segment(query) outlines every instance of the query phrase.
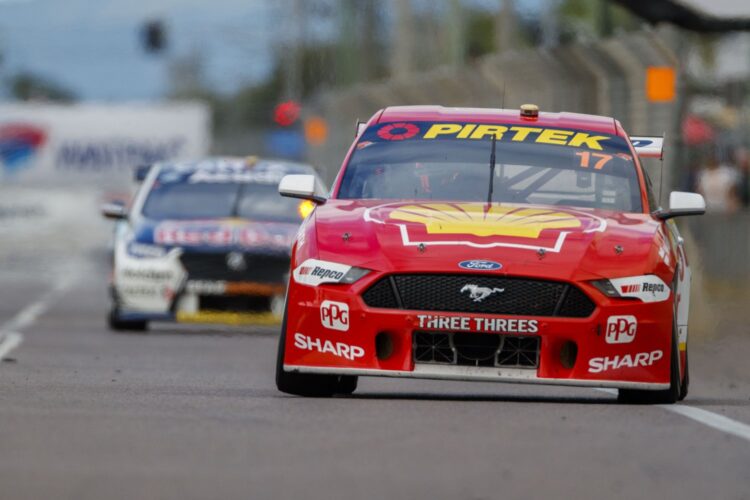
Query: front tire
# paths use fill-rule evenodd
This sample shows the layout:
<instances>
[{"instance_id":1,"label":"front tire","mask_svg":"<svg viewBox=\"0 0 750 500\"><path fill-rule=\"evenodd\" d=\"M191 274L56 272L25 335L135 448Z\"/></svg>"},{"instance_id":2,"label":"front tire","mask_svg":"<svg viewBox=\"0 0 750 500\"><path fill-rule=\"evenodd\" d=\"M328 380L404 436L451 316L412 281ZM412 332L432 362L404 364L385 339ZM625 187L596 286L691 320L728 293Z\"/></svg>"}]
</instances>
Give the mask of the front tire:
<instances>
[{"instance_id":1,"label":"front tire","mask_svg":"<svg viewBox=\"0 0 750 500\"><path fill-rule=\"evenodd\" d=\"M357 376L315 374L307 374L285 371L283 367L285 350L286 335L287 311L285 307L277 352L276 377L276 386L279 391L289 394L306 397L330 397L337 394L350 395L356 390L358 380Z\"/></svg>"},{"instance_id":2,"label":"front tire","mask_svg":"<svg viewBox=\"0 0 750 500\"><path fill-rule=\"evenodd\" d=\"M117 308L113 306L107 316L107 322L110 329L116 331L143 331L147 330L148 322L144 320L135 321L131 320L124 320L120 318Z\"/></svg>"},{"instance_id":3,"label":"front tire","mask_svg":"<svg viewBox=\"0 0 750 500\"><path fill-rule=\"evenodd\" d=\"M673 325L671 348L670 363L670 385L669 389L652 391L648 390L626 389L618 389L618 402L628 404L673 404L687 395L687 362L685 368L685 375L682 381L680 378L680 360L676 329ZM685 382L683 391L683 381Z\"/></svg>"}]
</instances>

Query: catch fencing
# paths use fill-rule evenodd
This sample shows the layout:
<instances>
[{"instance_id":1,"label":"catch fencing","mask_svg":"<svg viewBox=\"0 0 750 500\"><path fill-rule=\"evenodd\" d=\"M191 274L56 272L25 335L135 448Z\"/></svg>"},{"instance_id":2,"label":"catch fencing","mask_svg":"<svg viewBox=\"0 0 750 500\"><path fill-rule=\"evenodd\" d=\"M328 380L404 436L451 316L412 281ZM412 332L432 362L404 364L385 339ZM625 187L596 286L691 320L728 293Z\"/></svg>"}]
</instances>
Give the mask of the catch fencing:
<instances>
[{"instance_id":1,"label":"catch fencing","mask_svg":"<svg viewBox=\"0 0 750 500\"><path fill-rule=\"evenodd\" d=\"M680 137L681 109L685 102L681 62L685 41L674 29L668 27L660 30L647 30L589 42L549 48L519 50L489 55L459 68L445 67L399 79L363 84L345 89L325 91L312 103L310 112L323 117L329 123L329 138L327 142L308 151L308 161L317 166L328 181L332 181L353 139L357 120L365 121L377 111L387 106L430 104L455 106L518 108L523 103L535 103L544 111L567 111L613 116L633 135L665 135L665 163L663 167L655 160L647 160L646 168L660 192L661 203L666 206L669 190L684 185ZM691 232L697 248L691 252L693 262L710 278L744 284L750 276L750 240L747 229L750 213L733 217L709 216L679 223L683 230ZM646 70L652 66L667 66L677 69L677 98L670 102L650 102L646 95Z\"/></svg>"}]
</instances>

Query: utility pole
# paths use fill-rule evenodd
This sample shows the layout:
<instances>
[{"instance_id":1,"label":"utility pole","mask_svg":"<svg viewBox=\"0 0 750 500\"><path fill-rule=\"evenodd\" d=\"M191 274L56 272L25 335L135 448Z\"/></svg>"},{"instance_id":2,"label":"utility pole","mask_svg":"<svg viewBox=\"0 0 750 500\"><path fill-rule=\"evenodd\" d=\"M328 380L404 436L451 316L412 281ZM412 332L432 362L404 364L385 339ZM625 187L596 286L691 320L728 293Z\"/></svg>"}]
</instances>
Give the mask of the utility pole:
<instances>
[{"instance_id":1,"label":"utility pole","mask_svg":"<svg viewBox=\"0 0 750 500\"><path fill-rule=\"evenodd\" d=\"M303 0L287 0L287 6L290 2L291 6L287 15L283 16L284 31L286 34L282 56L284 79L284 98L297 101L302 97L301 69L302 63L302 45L306 39L305 24L305 16Z\"/></svg>"},{"instance_id":2,"label":"utility pole","mask_svg":"<svg viewBox=\"0 0 750 500\"><path fill-rule=\"evenodd\" d=\"M354 1L348 0L339 0L339 8L340 38L337 51L338 55L336 63L337 75L338 84L349 85L359 81L360 71L359 50L361 41L357 31L358 19L357 6Z\"/></svg>"},{"instance_id":3,"label":"utility pole","mask_svg":"<svg viewBox=\"0 0 750 500\"><path fill-rule=\"evenodd\" d=\"M516 42L516 30L514 0L501 0L501 6L495 18L495 48L498 53L513 49Z\"/></svg>"},{"instance_id":4,"label":"utility pole","mask_svg":"<svg viewBox=\"0 0 750 500\"><path fill-rule=\"evenodd\" d=\"M413 70L414 46L413 13L410 0L393 0L396 5L396 30L391 59L392 75L397 78L410 74Z\"/></svg>"},{"instance_id":5,"label":"utility pole","mask_svg":"<svg viewBox=\"0 0 750 500\"><path fill-rule=\"evenodd\" d=\"M551 47L557 45L560 37L559 28L559 6L560 2L556 0L544 2L541 17L542 43L542 47Z\"/></svg>"},{"instance_id":6,"label":"utility pole","mask_svg":"<svg viewBox=\"0 0 750 500\"><path fill-rule=\"evenodd\" d=\"M451 66L457 67L463 64L465 56L464 18L460 0L450 0L450 6L448 18L448 33L449 41L448 46L449 50L448 59Z\"/></svg>"}]
</instances>

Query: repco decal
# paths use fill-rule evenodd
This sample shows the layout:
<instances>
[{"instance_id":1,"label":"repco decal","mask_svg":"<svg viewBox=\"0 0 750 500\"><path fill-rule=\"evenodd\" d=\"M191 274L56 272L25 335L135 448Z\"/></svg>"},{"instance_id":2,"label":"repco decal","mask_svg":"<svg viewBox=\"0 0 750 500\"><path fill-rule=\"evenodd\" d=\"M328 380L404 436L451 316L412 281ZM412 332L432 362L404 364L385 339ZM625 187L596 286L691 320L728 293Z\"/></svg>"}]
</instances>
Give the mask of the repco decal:
<instances>
[{"instance_id":1,"label":"repco decal","mask_svg":"<svg viewBox=\"0 0 750 500\"><path fill-rule=\"evenodd\" d=\"M670 287L662 280L658 276L652 275L645 275L631 277L610 279L610 281L620 295L620 296L625 297L637 298L644 302L661 302L666 300L670 297L671 293Z\"/></svg>"},{"instance_id":2,"label":"repco decal","mask_svg":"<svg viewBox=\"0 0 750 500\"><path fill-rule=\"evenodd\" d=\"M326 283L336 283L340 282L351 268L351 266L342 264L314 259L308 259L293 270L293 278L298 283L311 286L316 286Z\"/></svg>"}]
</instances>

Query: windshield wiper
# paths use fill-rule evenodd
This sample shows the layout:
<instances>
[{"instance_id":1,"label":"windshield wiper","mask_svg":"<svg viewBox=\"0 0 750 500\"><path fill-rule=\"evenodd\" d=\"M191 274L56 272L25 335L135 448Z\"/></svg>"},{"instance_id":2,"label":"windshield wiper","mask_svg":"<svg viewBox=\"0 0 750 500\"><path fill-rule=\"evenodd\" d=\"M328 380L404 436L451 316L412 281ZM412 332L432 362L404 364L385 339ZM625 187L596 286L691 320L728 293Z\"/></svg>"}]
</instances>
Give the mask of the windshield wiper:
<instances>
[{"instance_id":1,"label":"windshield wiper","mask_svg":"<svg viewBox=\"0 0 750 500\"><path fill-rule=\"evenodd\" d=\"M492 142L490 160L490 174L488 194L488 204L492 204L493 191L494 181L494 177L496 162L496 136L494 133L492 136Z\"/></svg>"}]
</instances>

